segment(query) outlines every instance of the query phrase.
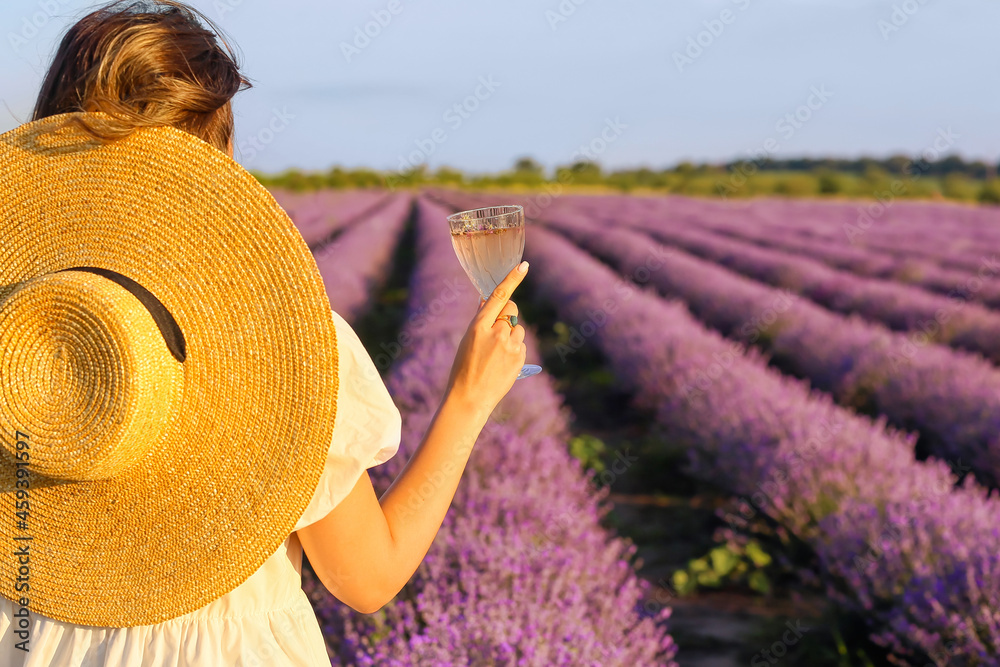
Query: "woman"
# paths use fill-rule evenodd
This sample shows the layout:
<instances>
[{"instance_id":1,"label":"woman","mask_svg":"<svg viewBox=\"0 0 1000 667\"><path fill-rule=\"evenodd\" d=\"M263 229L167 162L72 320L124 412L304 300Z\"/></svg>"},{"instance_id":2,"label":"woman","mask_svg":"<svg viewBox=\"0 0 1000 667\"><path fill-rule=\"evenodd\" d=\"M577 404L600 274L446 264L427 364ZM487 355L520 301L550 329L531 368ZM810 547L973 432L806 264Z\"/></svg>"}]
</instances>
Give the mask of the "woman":
<instances>
[{"instance_id":1,"label":"woman","mask_svg":"<svg viewBox=\"0 0 1000 667\"><path fill-rule=\"evenodd\" d=\"M15 650L13 602L0 611L0 664L281 665L329 665L317 623L299 588L296 599L303 617L282 616L262 602L281 582L271 579L294 573L299 586L302 550L331 594L361 613L374 613L396 595L423 560L448 510L471 450L460 443L474 442L496 405L510 389L525 358L524 329L509 322L518 309L509 298L528 270L522 262L481 305L461 341L443 400L420 446L390 488L378 499L365 469L337 470L328 462L312 502L282 547L251 578L201 609L154 625L123 627L80 625L34 615L31 652ZM115 142L138 128L168 126L193 134L231 157L233 153L232 97L250 84L240 75L231 49L223 50L202 23L212 22L185 4L165 0L130 2L119 0L89 14L69 29L43 82L32 120L72 112L105 112L123 121L116 125L84 126L101 142ZM381 381L361 381L374 372L374 364L346 322L334 313L341 364L335 438L357 437L358 460L374 466L396 453L400 417ZM357 424L353 409L365 411L366 425ZM165 342L179 359L182 353L168 335ZM417 513L413 512L412 498L422 498Z\"/></svg>"}]
</instances>

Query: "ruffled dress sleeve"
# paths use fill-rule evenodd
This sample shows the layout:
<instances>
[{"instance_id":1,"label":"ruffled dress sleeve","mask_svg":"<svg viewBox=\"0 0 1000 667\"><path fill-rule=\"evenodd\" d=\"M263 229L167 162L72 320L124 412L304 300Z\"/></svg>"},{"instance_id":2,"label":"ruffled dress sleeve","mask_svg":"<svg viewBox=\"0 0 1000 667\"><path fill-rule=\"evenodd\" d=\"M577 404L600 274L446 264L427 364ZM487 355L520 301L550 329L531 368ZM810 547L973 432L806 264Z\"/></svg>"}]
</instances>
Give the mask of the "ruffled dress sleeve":
<instances>
[{"instance_id":1,"label":"ruffled dress sleeve","mask_svg":"<svg viewBox=\"0 0 1000 667\"><path fill-rule=\"evenodd\" d=\"M380 376L373 360L350 325L334 310L339 364L338 377L339 383L335 423L324 469L311 501L293 529L298 530L324 518L351 491L366 469L386 462L398 451L401 435L401 416Z\"/></svg>"}]
</instances>

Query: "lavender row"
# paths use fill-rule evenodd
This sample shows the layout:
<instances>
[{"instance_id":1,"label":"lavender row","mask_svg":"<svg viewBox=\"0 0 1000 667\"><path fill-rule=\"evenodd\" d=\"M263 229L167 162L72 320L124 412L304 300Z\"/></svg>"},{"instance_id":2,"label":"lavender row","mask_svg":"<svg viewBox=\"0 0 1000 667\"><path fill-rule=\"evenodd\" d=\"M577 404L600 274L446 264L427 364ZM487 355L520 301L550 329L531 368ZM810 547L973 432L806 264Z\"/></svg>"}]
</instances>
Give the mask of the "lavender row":
<instances>
[{"instance_id":1,"label":"lavender row","mask_svg":"<svg viewBox=\"0 0 1000 667\"><path fill-rule=\"evenodd\" d=\"M553 198L544 194L521 198L529 211L533 210L537 217L552 215L589 216L595 211L612 213L605 216L610 224L629 224L648 229L662 226L677 229L706 230L762 246L806 255L829 266L865 276L906 283L946 296L953 301L966 300L1000 308L1000 281L995 280L1000 265L994 253L978 253L966 260L960 260L961 269L943 268L935 262L905 254L894 254L848 244L841 227L850 227L854 210L844 205L828 202L765 200L732 204L679 197L614 197L568 196ZM976 246L973 226L961 235L951 234L951 243ZM946 205L941 211L968 216L984 213L979 209ZM940 240L922 241L934 249L943 245ZM920 205L916 211L937 211L938 207ZM907 232L921 239L925 234L908 228ZM920 293L909 291L910 299L921 298ZM972 347L989 343L981 337Z\"/></svg>"},{"instance_id":2,"label":"lavender row","mask_svg":"<svg viewBox=\"0 0 1000 667\"><path fill-rule=\"evenodd\" d=\"M773 236L822 244L837 248L857 248L869 253L882 256L897 263L904 262L927 265L946 271L954 271L967 274L976 271L982 263L983 255L975 249L980 245L970 244L971 239L966 236L943 237L917 229L895 230L880 228L875 232L875 223L865 220L846 223L839 228L830 228L828 220L813 220L813 226L803 227L786 221L769 223L757 221L754 227L756 231ZM987 246L996 241L988 241Z\"/></svg>"},{"instance_id":3,"label":"lavender row","mask_svg":"<svg viewBox=\"0 0 1000 667\"><path fill-rule=\"evenodd\" d=\"M769 231L746 227L712 225L713 231L758 245L806 255L830 266L865 276L888 279L910 284L941 294L982 303L993 308L1000 308L1000 285L995 279L998 266L995 254L985 253L975 269L955 269L943 268L933 263L911 257L900 257L846 245L836 245L825 241L779 235Z\"/></svg>"},{"instance_id":4,"label":"lavender row","mask_svg":"<svg viewBox=\"0 0 1000 667\"><path fill-rule=\"evenodd\" d=\"M412 206L410 197L405 195L394 195L384 206L345 231L331 243L313 252L333 308L349 322L356 322L369 308L375 291L388 275L393 253L399 241Z\"/></svg>"},{"instance_id":5,"label":"lavender row","mask_svg":"<svg viewBox=\"0 0 1000 667\"><path fill-rule=\"evenodd\" d=\"M865 278L832 269L812 259L758 247L702 231L656 222L635 221L632 225L658 239L755 279L799 293L833 311L849 314L856 313L871 321L879 322L894 330L922 334L930 341L981 354L995 363L1000 363L1000 314L976 304L968 303L962 296L974 293L985 286L983 281L968 278L952 286L954 296L947 298L915 288L887 281Z\"/></svg>"},{"instance_id":6,"label":"lavender row","mask_svg":"<svg viewBox=\"0 0 1000 667\"><path fill-rule=\"evenodd\" d=\"M1000 281L995 280L999 264L993 253L975 254L971 259L959 260L960 268L945 268L934 261L914 257L912 253L895 254L849 243L844 229L853 230L851 238L857 240L864 232L852 222L836 223L836 212L842 209L828 202L776 202L769 200L730 205L678 197L657 198L619 197L562 197L552 207L553 212L565 214L586 214L591 208L615 211L614 221L709 231L765 247L805 255L833 267L866 276L906 283L953 298L979 302L1000 309ZM952 234L952 243L974 243L971 230L963 236L956 232ZM906 232L923 240L926 233L910 229ZM944 245L940 240L920 241L932 247Z\"/></svg>"},{"instance_id":7,"label":"lavender row","mask_svg":"<svg viewBox=\"0 0 1000 667\"><path fill-rule=\"evenodd\" d=\"M980 479L993 487L1000 482L1000 372L981 358L929 344L917 345L910 338L856 318L839 316L789 292L770 288L631 231L564 221L558 227L591 252L611 259L624 274L641 276L664 293L683 299L700 319L723 334L764 348L781 368L811 381L814 387L832 393L840 403L877 412L901 428L920 430L922 446L939 458L960 459L972 468Z\"/></svg>"},{"instance_id":8,"label":"lavender row","mask_svg":"<svg viewBox=\"0 0 1000 667\"><path fill-rule=\"evenodd\" d=\"M877 218L866 210L872 206L857 205L860 209L820 202L785 202L767 200L753 203L744 208L728 207L713 209L705 207L693 215L711 227L721 226L733 233L749 232L759 240L773 239L793 243L802 242L838 250L856 250L891 263L898 270L913 273L924 270L968 275L979 271L983 262L982 247L995 247L998 238L976 240L977 227L972 225L947 226L944 221L957 213L980 212L976 209L952 206L933 207L923 204L914 210L922 212L918 217L911 213L905 227L902 223L890 224L894 211L903 208L899 203ZM660 213L676 206L676 202L660 202Z\"/></svg>"},{"instance_id":9,"label":"lavender row","mask_svg":"<svg viewBox=\"0 0 1000 667\"><path fill-rule=\"evenodd\" d=\"M359 615L330 600L318 605L325 632L335 639L332 646L341 662L365 665L550 665L557 664L596 665L672 664L675 647L663 625L668 609L650 617L637 610L646 588L629 564L635 548L603 531L599 524L605 509L579 464L567 454L565 412L548 379L537 377L517 385L503 402L477 442L445 522L425 560L403 592L377 615ZM399 455L370 472L379 493L391 483L427 428L443 392L458 341L475 312L478 296L455 259L443 222L446 211L421 200L418 205L419 263L411 282L410 314L397 344L401 355L387 384L405 419Z\"/></svg>"},{"instance_id":10,"label":"lavender row","mask_svg":"<svg viewBox=\"0 0 1000 667\"><path fill-rule=\"evenodd\" d=\"M377 190L321 190L304 193L298 193L276 188L271 193L291 218L309 246L313 247L327 239L366 211L370 210L386 199L386 192Z\"/></svg>"},{"instance_id":11,"label":"lavender row","mask_svg":"<svg viewBox=\"0 0 1000 667\"><path fill-rule=\"evenodd\" d=\"M525 248L539 292L555 304L562 319L589 338L608 358L619 379L631 386L640 405L654 410L668 436L689 445L691 472L745 497L742 514L732 521L764 512L813 547L832 598L868 617L874 639L905 660L931 659L937 665L994 664L1000 651L1000 633L992 610L1000 603L1000 577L998 571L1000 504L970 480L958 490L945 462L915 462L912 440L832 404L828 398L768 368L758 353L744 351L696 323L682 305L636 289L567 241L546 230L532 229Z\"/></svg>"},{"instance_id":12,"label":"lavender row","mask_svg":"<svg viewBox=\"0 0 1000 667\"><path fill-rule=\"evenodd\" d=\"M751 210L764 221L820 239L835 243L849 243L898 255L918 255L947 265L975 267L978 257L976 251L980 245L1000 243L1000 230L996 227L1000 219L995 209L966 206L895 202L876 202L829 206L819 202L784 202L773 199L753 203Z\"/></svg>"},{"instance_id":13,"label":"lavender row","mask_svg":"<svg viewBox=\"0 0 1000 667\"><path fill-rule=\"evenodd\" d=\"M739 212L744 220L753 219L758 226L772 226L777 230L838 243L850 243L863 247L869 244L889 252L899 252L899 244L913 242L913 251L946 261L985 244L996 244L1000 239L1000 210L990 207L976 207L961 205L895 201L883 196L882 201L866 202L845 202L765 198L748 202L731 203L673 198L667 203L663 198L649 200L672 209L697 209L700 214L713 216Z\"/></svg>"}]
</instances>

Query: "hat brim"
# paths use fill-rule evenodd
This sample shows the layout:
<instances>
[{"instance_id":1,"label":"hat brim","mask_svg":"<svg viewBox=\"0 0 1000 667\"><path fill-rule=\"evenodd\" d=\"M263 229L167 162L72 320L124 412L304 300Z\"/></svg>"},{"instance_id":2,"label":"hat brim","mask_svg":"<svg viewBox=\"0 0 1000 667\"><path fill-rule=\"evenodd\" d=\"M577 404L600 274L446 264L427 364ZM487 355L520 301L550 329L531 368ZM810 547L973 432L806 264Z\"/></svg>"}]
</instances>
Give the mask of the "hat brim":
<instances>
[{"instance_id":1,"label":"hat brim","mask_svg":"<svg viewBox=\"0 0 1000 667\"><path fill-rule=\"evenodd\" d=\"M182 399L162 442L119 477L102 481L58 482L31 474L26 529L16 523L15 466L5 451L0 459L0 536L9 553L28 544L30 552L29 590L17 589L17 566L2 567L0 594L13 601L27 598L30 610L65 622L121 628L161 622L200 608L239 586L279 548L309 503L321 473L333 432L337 391L337 343L330 305L316 263L292 221L263 186L227 155L189 133L170 127L147 128L105 145L91 140L74 126L52 131L74 113L24 124L0 136L0 298L16 284L42 274L85 265L115 271L133 279L155 295L177 321L186 341ZM17 393L17 377L4 377L1 392ZM10 443L15 432L0 433Z\"/></svg>"}]
</instances>

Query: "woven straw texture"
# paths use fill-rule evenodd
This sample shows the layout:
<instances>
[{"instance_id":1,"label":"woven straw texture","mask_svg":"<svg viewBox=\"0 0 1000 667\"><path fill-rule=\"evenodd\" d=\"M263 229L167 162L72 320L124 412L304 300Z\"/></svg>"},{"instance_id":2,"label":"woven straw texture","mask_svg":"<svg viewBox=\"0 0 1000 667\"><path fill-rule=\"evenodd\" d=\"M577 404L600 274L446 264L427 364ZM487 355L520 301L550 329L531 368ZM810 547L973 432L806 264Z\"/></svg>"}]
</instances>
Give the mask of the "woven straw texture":
<instances>
[{"instance_id":1,"label":"woven straw texture","mask_svg":"<svg viewBox=\"0 0 1000 667\"><path fill-rule=\"evenodd\" d=\"M173 128L146 129L106 146L88 139L79 128L53 129L72 113L26 124L0 136L0 535L6 555L0 561L0 594L11 600L28 599L28 610L71 623L116 627L154 624L193 611L231 591L252 575L285 540L312 497L332 438L337 396L337 342L329 302L314 259L289 218L266 189L232 159L195 136ZM183 363L171 356L148 310L123 286L97 273L65 270L88 266L120 273L150 291L177 321L187 349ZM31 456L27 503L17 499L15 455L18 430ZM20 563L13 552L28 545L27 588L16 588Z\"/></svg>"}]
</instances>

